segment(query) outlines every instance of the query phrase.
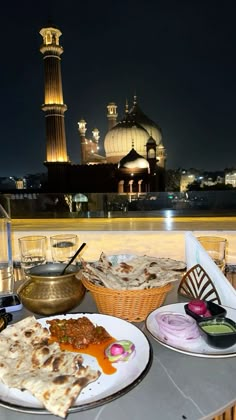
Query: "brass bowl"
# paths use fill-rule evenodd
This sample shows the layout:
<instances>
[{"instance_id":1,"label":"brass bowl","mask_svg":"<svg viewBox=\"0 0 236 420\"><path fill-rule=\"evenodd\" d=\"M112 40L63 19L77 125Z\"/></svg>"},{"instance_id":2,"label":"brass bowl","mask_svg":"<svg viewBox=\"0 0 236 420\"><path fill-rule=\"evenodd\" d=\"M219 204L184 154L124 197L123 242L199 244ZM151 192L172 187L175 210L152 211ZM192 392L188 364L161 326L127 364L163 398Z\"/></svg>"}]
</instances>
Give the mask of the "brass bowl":
<instances>
[{"instance_id":1,"label":"brass bowl","mask_svg":"<svg viewBox=\"0 0 236 420\"><path fill-rule=\"evenodd\" d=\"M47 264L37 266L30 269L28 275L29 278L21 285L17 291L21 299L23 305L29 310L37 314L44 315L53 315L65 313L71 310L81 302L84 296L86 290L81 281L76 276L80 268L77 266L72 265L66 270L66 274L60 275L66 264L54 263L49 263Z\"/></svg>"}]
</instances>

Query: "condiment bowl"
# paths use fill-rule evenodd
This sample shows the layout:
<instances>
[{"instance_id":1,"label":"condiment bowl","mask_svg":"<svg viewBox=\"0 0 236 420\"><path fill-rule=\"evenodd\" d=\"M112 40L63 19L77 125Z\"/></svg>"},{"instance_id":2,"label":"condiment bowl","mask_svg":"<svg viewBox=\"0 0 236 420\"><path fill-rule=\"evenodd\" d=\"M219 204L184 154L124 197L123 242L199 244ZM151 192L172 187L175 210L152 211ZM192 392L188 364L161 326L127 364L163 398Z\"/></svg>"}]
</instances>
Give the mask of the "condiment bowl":
<instances>
[{"instance_id":1,"label":"condiment bowl","mask_svg":"<svg viewBox=\"0 0 236 420\"><path fill-rule=\"evenodd\" d=\"M227 348L233 346L236 342L236 323L232 319L224 317L216 317L210 320L204 320L197 323L201 331L203 336L208 344L213 347L220 348Z\"/></svg>"},{"instance_id":2,"label":"condiment bowl","mask_svg":"<svg viewBox=\"0 0 236 420\"><path fill-rule=\"evenodd\" d=\"M81 281L76 276L81 267L74 265L69 266L66 270L66 274L61 275L62 272L66 264L54 263L49 263L47 264L39 265L30 269L28 275L29 278L19 287L18 292L24 306L29 310L37 314L44 315L53 315L68 312L80 303L84 296L86 290Z\"/></svg>"},{"instance_id":3,"label":"condiment bowl","mask_svg":"<svg viewBox=\"0 0 236 420\"><path fill-rule=\"evenodd\" d=\"M211 316L198 315L189 309L188 304L185 304L184 307L186 314L187 314L193 317L197 322L205 320L210 320L216 317L225 317L227 312L226 311L224 308L219 305L214 303L214 302L209 301L205 301L208 310L210 311L211 315Z\"/></svg>"}]
</instances>

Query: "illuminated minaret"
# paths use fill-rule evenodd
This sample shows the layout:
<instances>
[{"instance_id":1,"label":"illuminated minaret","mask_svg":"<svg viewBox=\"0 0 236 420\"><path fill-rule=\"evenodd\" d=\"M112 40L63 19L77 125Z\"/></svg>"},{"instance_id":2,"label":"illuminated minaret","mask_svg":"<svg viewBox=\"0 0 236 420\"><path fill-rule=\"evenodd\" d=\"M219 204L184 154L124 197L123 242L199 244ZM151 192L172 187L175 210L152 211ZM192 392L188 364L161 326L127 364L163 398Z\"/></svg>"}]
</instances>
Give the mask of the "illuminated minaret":
<instances>
[{"instance_id":1,"label":"illuminated minaret","mask_svg":"<svg viewBox=\"0 0 236 420\"><path fill-rule=\"evenodd\" d=\"M117 122L118 113L117 112L117 107L115 103L113 102L112 102L107 105L107 110L108 126L108 130L112 129L116 124Z\"/></svg>"},{"instance_id":2,"label":"illuminated minaret","mask_svg":"<svg viewBox=\"0 0 236 420\"><path fill-rule=\"evenodd\" d=\"M58 176L63 176L63 180L66 176L66 168L70 162L67 153L64 114L68 107L63 102L63 96L61 72L61 59L60 57L63 52L63 48L59 43L59 39L61 35L61 31L51 24L50 24L39 31L43 39L43 43L40 48L40 52L43 54L44 64L44 79L45 85L44 104L42 105L42 109L45 113L46 121L46 160L45 164L48 169L49 180L51 184L55 183L57 177L57 184L58 182Z\"/></svg>"},{"instance_id":3,"label":"illuminated minaret","mask_svg":"<svg viewBox=\"0 0 236 420\"><path fill-rule=\"evenodd\" d=\"M86 138L86 130L87 132L86 124L87 124L85 120L81 119L78 123L78 130L80 135L81 153L81 164L87 164L93 162L94 162L94 156L96 156L96 163L97 161L97 155L99 148L99 144L98 146L100 136L99 134L99 130L95 127L92 132L93 136L92 140Z\"/></svg>"},{"instance_id":4,"label":"illuminated minaret","mask_svg":"<svg viewBox=\"0 0 236 420\"><path fill-rule=\"evenodd\" d=\"M87 162L87 148L86 131L87 131L86 124L87 124L85 120L83 119L81 119L78 123L78 128L80 136L81 142L81 162L82 164L86 164Z\"/></svg>"},{"instance_id":5,"label":"illuminated minaret","mask_svg":"<svg viewBox=\"0 0 236 420\"><path fill-rule=\"evenodd\" d=\"M99 130L96 128L94 128L92 132L93 136L94 142L98 144L100 136L99 134Z\"/></svg>"}]
</instances>

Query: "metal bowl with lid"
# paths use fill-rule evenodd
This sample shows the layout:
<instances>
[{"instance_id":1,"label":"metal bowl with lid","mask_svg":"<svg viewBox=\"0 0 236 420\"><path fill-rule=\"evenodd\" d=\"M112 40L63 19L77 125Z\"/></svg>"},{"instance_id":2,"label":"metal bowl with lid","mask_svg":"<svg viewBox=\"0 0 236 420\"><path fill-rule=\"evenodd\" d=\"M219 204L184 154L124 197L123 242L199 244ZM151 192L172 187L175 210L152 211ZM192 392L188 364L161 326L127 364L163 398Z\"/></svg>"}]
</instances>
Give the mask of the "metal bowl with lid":
<instances>
[{"instance_id":1,"label":"metal bowl with lid","mask_svg":"<svg viewBox=\"0 0 236 420\"><path fill-rule=\"evenodd\" d=\"M81 302L84 296L86 290L81 281L76 276L81 268L77 265L71 265L66 269L66 273L62 275L61 274L66 265L61 263L46 263L48 264L39 265L30 269L29 271L27 280L18 288L18 293L24 306L29 310L37 314L44 315L54 315L67 312L71 310Z\"/></svg>"}]
</instances>

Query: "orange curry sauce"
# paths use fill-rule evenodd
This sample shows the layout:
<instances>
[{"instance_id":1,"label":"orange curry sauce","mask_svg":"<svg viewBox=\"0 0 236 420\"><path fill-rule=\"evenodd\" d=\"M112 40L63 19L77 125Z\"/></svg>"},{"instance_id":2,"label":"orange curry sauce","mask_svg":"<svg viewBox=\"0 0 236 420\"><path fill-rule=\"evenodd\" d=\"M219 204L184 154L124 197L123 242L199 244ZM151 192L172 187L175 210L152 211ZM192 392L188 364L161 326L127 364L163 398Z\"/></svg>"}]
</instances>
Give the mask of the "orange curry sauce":
<instances>
[{"instance_id":1,"label":"orange curry sauce","mask_svg":"<svg viewBox=\"0 0 236 420\"><path fill-rule=\"evenodd\" d=\"M74 348L73 346L69 344L59 343L62 350L70 351L73 352L77 352L81 354L87 354L96 358L104 374L110 375L115 373L117 370L112 364L106 356L105 354L105 350L111 343L116 341L115 339L111 337L111 338L100 344L89 344L88 348L82 349ZM51 337L51 341L57 341L56 337Z\"/></svg>"}]
</instances>

